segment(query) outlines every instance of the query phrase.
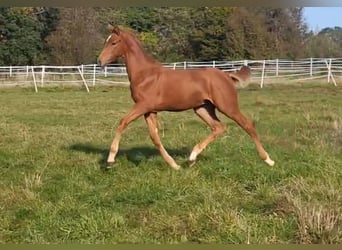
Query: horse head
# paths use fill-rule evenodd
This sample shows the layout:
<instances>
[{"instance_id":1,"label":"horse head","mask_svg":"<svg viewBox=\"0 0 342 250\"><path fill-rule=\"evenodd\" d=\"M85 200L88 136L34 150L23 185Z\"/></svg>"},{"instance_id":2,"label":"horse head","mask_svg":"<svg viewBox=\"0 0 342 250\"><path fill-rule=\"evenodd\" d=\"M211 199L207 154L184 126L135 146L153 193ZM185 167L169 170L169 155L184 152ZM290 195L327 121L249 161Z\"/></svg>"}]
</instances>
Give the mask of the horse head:
<instances>
[{"instance_id":1,"label":"horse head","mask_svg":"<svg viewBox=\"0 0 342 250\"><path fill-rule=\"evenodd\" d=\"M109 24L108 27L111 31L111 33L106 40L103 50L102 50L98 59L98 62L101 67L103 67L117 60L117 58L122 57L124 56L125 52L125 44L122 36L124 32L117 26L113 26Z\"/></svg>"}]
</instances>

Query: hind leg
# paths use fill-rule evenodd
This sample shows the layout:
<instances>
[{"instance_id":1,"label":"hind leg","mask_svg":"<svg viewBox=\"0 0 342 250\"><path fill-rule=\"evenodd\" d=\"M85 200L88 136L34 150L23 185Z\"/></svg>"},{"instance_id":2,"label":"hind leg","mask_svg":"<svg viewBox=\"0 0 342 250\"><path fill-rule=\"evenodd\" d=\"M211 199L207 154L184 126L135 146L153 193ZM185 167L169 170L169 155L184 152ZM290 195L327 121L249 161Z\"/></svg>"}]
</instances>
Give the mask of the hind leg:
<instances>
[{"instance_id":1,"label":"hind leg","mask_svg":"<svg viewBox=\"0 0 342 250\"><path fill-rule=\"evenodd\" d=\"M189 158L189 162L193 163L195 162L198 155L199 154L212 142L227 129L224 126L217 117L215 113L215 108L211 103L207 103L202 106L194 109L195 113L205 122L209 125L212 131L212 133L206 138L201 142L196 145L193 149Z\"/></svg>"},{"instance_id":2,"label":"hind leg","mask_svg":"<svg viewBox=\"0 0 342 250\"><path fill-rule=\"evenodd\" d=\"M270 158L268 154L264 149L261 143L258 135L255 129L254 124L250 121L239 111L230 115L229 117L238 123L250 136L254 142L255 144L260 157L269 165L272 166L274 165L274 161Z\"/></svg>"},{"instance_id":3,"label":"hind leg","mask_svg":"<svg viewBox=\"0 0 342 250\"><path fill-rule=\"evenodd\" d=\"M261 143L258 135L255 129L254 124L250 121L240 112L238 104L237 95L236 90L232 88L223 92L228 93L228 95L222 95L222 93L217 93L214 105L216 106L218 110L233 120L241 127L247 132L254 142L259 155L268 165L273 166L275 162L270 158L268 154L264 149Z\"/></svg>"}]
</instances>

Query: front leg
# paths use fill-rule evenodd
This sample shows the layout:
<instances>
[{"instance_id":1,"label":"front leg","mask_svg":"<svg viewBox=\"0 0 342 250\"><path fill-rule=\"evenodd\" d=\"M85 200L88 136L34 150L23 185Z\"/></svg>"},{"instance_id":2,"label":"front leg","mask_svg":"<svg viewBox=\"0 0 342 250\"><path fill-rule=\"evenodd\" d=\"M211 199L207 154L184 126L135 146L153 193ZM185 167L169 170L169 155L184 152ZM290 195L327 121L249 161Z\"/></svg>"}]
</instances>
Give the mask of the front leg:
<instances>
[{"instance_id":1,"label":"front leg","mask_svg":"<svg viewBox=\"0 0 342 250\"><path fill-rule=\"evenodd\" d=\"M121 135L125 129L129 124L130 123L146 113L147 109L142 105L138 103L137 103L125 117L121 119L119 124L116 130L116 133L113 141L111 145L109 155L107 161L107 165L111 165L115 162L115 158L119 148L119 144L121 136Z\"/></svg>"},{"instance_id":2,"label":"front leg","mask_svg":"<svg viewBox=\"0 0 342 250\"><path fill-rule=\"evenodd\" d=\"M176 170L178 170L181 168L180 167L175 161L168 153L162 144L162 143L158 134L157 119L157 114L155 113L149 113L145 114L145 119L149 130L150 136L153 142L160 152L165 161L167 162L169 166Z\"/></svg>"}]
</instances>

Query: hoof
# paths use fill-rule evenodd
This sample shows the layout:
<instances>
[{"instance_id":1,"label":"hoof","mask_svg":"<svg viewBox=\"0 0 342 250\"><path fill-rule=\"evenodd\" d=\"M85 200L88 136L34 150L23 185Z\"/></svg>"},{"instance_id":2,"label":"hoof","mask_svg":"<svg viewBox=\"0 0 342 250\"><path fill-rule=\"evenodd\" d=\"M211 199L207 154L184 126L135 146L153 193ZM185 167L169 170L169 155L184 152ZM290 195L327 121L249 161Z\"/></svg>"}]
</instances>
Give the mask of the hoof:
<instances>
[{"instance_id":1,"label":"hoof","mask_svg":"<svg viewBox=\"0 0 342 250\"><path fill-rule=\"evenodd\" d=\"M188 166L191 167L195 165L196 161L197 160L188 160Z\"/></svg>"},{"instance_id":2,"label":"hoof","mask_svg":"<svg viewBox=\"0 0 342 250\"><path fill-rule=\"evenodd\" d=\"M269 166L274 166L275 163L268 155L265 161Z\"/></svg>"},{"instance_id":3,"label":"hoof","mask_svg":"<svg viewBox=\"0 0 342 250\"><path fill-rule=\"evenodd\" d=\"M190 155L189 160L189 162L195 162L198 154L195 150L193 150Z\"/></svg>"},{"instance_id":4,"label":"hoof","mask_svg":"<svg viewBox=\"0 0 342 250\"><path fill-rule=\"evenodd\" d=\"M113 167L115 162L107 162L106 167L108 168L112 168Z\"/></svg>"},{"instance_id":5,"label":"hoof","mask_svg":"<svg viewBox=\"0 0 342 250\"><path fill-rule=\"evenodd\" d=\"M180 170L181 168L182 167L177 164L170 166L175 170Z\"/></svg>"},{"instance_id":6,"label":"hoof","mask_svg":"<svg viewBox=\"0 0 342 250\"><path fill-rule=\"evenodd\" d=\"M116 162L107 162L101 166L101 169L104 170L108 170L114 167L114 163Z\"/></svg>"}]
</instances>

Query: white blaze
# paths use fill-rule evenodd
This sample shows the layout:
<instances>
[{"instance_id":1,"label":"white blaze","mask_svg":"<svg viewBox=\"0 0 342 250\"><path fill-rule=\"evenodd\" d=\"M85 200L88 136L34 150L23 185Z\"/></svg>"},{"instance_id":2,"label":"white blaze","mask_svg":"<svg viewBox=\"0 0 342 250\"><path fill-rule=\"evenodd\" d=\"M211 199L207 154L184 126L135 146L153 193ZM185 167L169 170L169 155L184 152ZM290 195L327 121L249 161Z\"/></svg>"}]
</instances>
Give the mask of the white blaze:
<instances>
[{"instance_id":1,"label":"white blaze","mask_svg":"<svg viewBox=\"0 0 342 250\"><path fill-rule=\"evenodd\" d=\"M110 36L106 39L106 43L109 41L112 36L113 35L108 35Z\"/></svg>"}]
</instances>

